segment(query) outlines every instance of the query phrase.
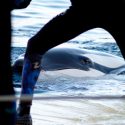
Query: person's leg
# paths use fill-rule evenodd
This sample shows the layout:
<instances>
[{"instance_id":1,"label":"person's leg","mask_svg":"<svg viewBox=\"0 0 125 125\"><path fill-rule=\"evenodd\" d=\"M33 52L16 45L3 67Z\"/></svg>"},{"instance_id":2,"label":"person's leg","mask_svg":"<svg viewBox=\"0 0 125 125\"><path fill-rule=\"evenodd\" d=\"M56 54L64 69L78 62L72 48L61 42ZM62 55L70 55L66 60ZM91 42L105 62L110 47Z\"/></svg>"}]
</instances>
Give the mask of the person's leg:
<instances>
[{"instance_id":1,"label":"person's leg","mask_svg":"<svg viewBox=\"0 0 125 125\"><path fill-rule=\"evenodd\" d=\"M33 96L33 90L40 72L40 67L41 55L43 54L49 49L57 45L67 41L75 37L81 33L90 29L94 27L96 25L89 23L91 22L91 18L86 15L86 12L83 13L83 15L80 14L81 12L76 11L75 8L71 7L71 8L66 11L66 12L59 15L54 18L49 22L33 37L29 40L26 52L24 61L24 65L22 77L23 77L22 82L22 91L21 95L27 94L28 95ZM20 108L19 114L21 115L30 113L30 107L32 103L32 97L28 102L20 101ZM80 17L84 16L87 18L82 18Z\"/></svg>"},{"instance_id":2,"label":"person's leg","mask_svg":"<svg viewBox=\"0 0 125 125\"><path fill-rule=\"evenodd\" d=\"M12 79L11 64L11 24L10 5L12 1L10 0L6 1L1 1L0 6L0 55L1 59L0 64L0 125L15 125L16 115L16 107L15 94L14 87L12 83ZM10 97L12 97L12 100L10 100Z\"/></svg>"},{"instance_id":3,"label":"person's leg","mask_svg":"<svg viewBox=\"0 0 125 125\"><path fill-rule=\"evenodd\" d=\"M26 124L27 125L32 125L32 119L30 113L30 108L32 104L32 100L33 96L34 88L35 85L40 72L40 66L41 56L37 55L34 55L26 57L25 56L23 69L22 76L22 82L21 99L23 100L20 100L18 109L17 110L17 123L15 124L20 125Z\"/></svg>"},{"instance_id":4,"label":"person's leg","mask_svg":"<svg viewBox=\"0 0 125 125\"><path fill-rule=\"evenodd\" d=\"M113 26L115 27L109 30L109 31L112 35L116 41L116 42L119 47L121 53L124 59L125 59L125 44L124 46L125 42L125 30L124 32L125 28L124 23L121 27L119 24L117 28L117 26Z\"/></svg>"},{"instance_id":5,"label":"person's leg","mask_svg":"<svg viewBox=\"0 0 125 125\"><path fill-rule=\"evenodd\" d=\"M124 12L124 7L125 3L123 2L124 3L119 3L119 6L118 4L113 6L116 6L114 9L113 11L113 8L111 14L108 15L107 13L107 18L103 23L104 28L112 35L116 42L119 47L119 48L124 59L125 59L125 44L124 46L125 38L125 23L124 14L125 10ZM115 9L117 7L119 7L119 9Z\"/></svg>"},{"instance_id":6,"label":"person's leg","mask_svg":"<svg viewBox=\"0 0 125 125\"><path fill-rule=\"evenodd\" d=\"M31 0L11 0L11 10L18 9L24 9L25 8L30 4Z\"/></svg>"}]
</instances>

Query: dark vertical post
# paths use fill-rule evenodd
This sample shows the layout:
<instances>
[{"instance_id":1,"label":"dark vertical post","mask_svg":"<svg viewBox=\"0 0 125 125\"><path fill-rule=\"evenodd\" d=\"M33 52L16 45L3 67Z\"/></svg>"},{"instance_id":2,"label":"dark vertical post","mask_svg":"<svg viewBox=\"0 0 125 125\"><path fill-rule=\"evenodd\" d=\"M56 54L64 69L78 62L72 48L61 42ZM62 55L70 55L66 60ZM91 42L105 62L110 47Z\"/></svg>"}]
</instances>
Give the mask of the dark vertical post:
<instances>
[{"instance_id":1,"label":"dark vertical post","mask_svg":"<svg viewBox=\"0 0 125 125\"><path fill-rule=\"evenodd\" d=\"M10 17L11 8L10 10L12 2L11 0L3 0L1 1L0 2L0 96L11 96L9 95L15 96L15 94L12 82L11 62L11 54L10 56L11 48L11 15ZM12 101L0 101L0 125L15 125L16 106L16 104L14 100Z\"/></svg>"}]
</instances>

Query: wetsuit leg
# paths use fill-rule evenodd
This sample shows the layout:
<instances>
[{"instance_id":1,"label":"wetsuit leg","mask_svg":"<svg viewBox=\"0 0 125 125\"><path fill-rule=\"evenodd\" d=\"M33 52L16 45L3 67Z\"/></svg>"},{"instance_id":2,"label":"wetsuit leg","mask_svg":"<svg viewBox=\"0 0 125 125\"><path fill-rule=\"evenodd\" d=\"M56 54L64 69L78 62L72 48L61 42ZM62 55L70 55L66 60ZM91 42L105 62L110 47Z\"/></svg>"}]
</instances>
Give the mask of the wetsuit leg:
<instances>
[{"instance_id":1,"label":"wetsuit leg","mask_svg":"<svg viewBox=\"0 0 125 125\"><path fill-rule=\"evenodd\" d=\"M30 4L31 0L11 0L11 10L18 9L24 9L25 8Z\"/></svg>"},{"instance_id":2,"label":"wetsuit leg","mask_svg":"<svg viewBox=\"0 0 125 125\"><path fill-rule=\"evenodd\" d=\"M119 48L124 59L125 59L125 44L124 46L125 40L125 23L124 14L125 10L124 12L124 7L125 3L122 3L124 4L120 6L122 8L118 10L115 9L114 12L113 10L111 14L107 16L107 20L106 18L104 23L103 21L104 30L105 29L112 35L116 42L119 47Z\"/></svg>"},{"instance_id":3,"label":"wetsuit leg","mask_svg":"<svg viewBox=\"0 0 125 125\"><path fill-rule=\"evenodd\" d=\"M109 31L114 38L117 44L124 59L125 59L125 33L124 28L119 26L119 28L114 27L109 30Z\"/></svg>"},{"instance_id":4,"label":"wetsuit leg","mask_svg":"<svg viewBox=\"0 0 125 125\"><path fill-rule=\"evenodd\" d=\"M11 53L10 55L11 49L11 26L10 4L13 1L9 0L7 1L1 1L0 6L0 55L1 59L0 64L0 125L15 125L16 111L16 101L14 100L15 96L15 93L12 82L11 62ZM10 98L10 96L14 98L11 100L9 100ZM4 98L5 97L7 98Z\"/></svg>"}]
</instances>

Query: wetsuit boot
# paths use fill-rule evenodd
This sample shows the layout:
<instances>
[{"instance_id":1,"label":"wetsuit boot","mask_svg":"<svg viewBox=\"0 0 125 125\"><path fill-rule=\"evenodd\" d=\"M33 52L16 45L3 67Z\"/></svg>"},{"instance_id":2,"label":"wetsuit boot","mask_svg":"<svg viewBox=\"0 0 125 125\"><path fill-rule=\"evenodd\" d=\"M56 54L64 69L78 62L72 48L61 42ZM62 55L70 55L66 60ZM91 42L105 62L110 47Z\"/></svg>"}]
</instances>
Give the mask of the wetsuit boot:
<instances>
[{"instance_id":1,"label":"wetsuit boot","mask_svg":"<svg viewBox=\"0 0 125 125\"><path fill-rule=\"evenodd\" d=\"M41 56L35 55L34 56L27 58L24 59L24 65L22 75L22 84L21 99L19 103L19 105L17 109L17 120L16 125L32 125L32 119L30 113L30 111L32 103L33 95L34 91L34 87L37 81L41 68Z\"/></svg>"}]
</instances>

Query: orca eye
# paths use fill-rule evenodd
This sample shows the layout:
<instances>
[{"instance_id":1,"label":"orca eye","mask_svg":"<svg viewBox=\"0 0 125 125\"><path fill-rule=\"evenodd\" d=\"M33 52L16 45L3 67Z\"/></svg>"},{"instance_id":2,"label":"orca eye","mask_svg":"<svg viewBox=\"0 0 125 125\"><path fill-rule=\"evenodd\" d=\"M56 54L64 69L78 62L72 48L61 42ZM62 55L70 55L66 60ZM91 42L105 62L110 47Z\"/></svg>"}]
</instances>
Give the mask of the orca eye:
<instances>
[{"instance_id":1,"label":"orca eye","mask_svg":"<svg viewBox=\"0 0 125 125\"><path fill-rule=\"evenodd\" d=\"M86 59L83 61L87 64L90 64L91 62L91 60L90 59Z\"/></svg>"},{"instance_id":2,"label":"orca eye","mask_svg":"<svg viewBox=\"0 0 125 125\"><path fill-rule=\"evenodd\" d=\"M80 61L82 64L91 64L92 62L89 58L85 57L83 58L81 58Z\"/></svg>"}]
</instances>

